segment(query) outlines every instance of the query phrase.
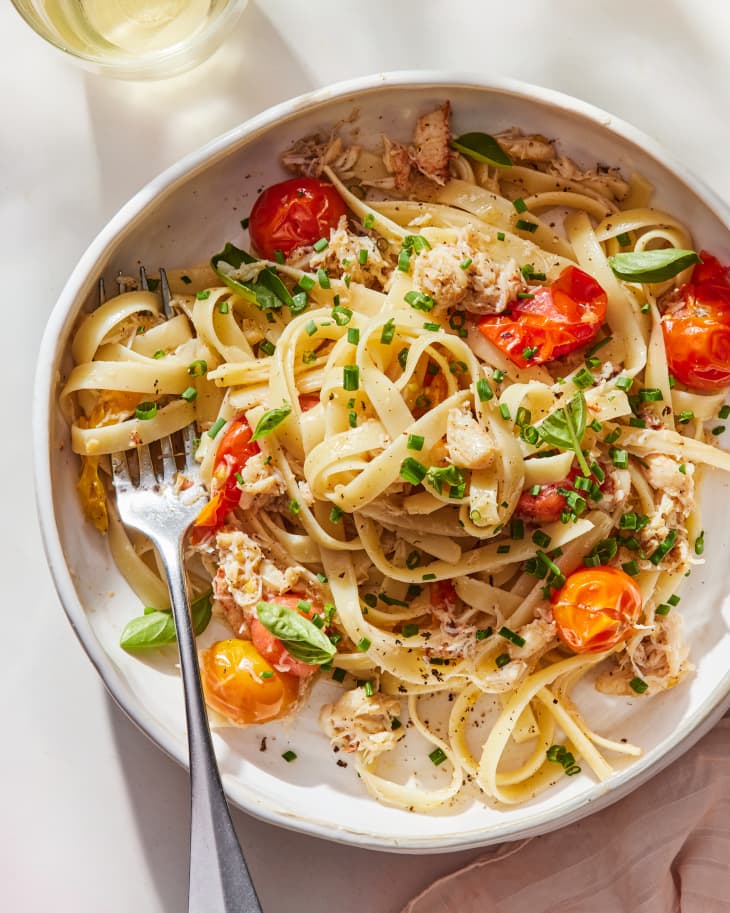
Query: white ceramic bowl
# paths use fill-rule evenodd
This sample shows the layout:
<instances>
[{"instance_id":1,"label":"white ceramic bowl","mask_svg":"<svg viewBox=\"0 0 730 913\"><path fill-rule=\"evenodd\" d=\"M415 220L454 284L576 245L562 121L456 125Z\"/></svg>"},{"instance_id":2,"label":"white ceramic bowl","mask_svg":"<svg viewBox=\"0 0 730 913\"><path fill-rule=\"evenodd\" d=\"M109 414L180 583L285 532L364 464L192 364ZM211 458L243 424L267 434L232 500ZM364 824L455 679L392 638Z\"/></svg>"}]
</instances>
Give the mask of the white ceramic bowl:
<instances>
[{"instance_id":1,"label":"white ceramic bowl","mask_svg":"<svg viewBox=\"0 0 730 913\"><path fill-rule=\"evenodd\" d=\"M75 490L77 464L69 446L69 432L57 408L59 374L68 368L68 341L79 312L93 305L98 277L135 269L138 263L173 268L204 262L228 240L240 239L240 220L247 215L259 189L283 177L277 155L294 139L347 117L357 107L363 137L384 132L407 139L417 116L448 97L453 102L455 131L484 130L492 133L512 125L559 138L566 153L587 164L599 161L642 172L656 185L656 201L690 225L697 243L730 261L730 215L723 204L646 136L602 111L554 92L504 80L488 83L470 76L422 72L374 76L336 85L274 107L213 142L166 171L127 203L92 243L71 276L50 318L39 358L34 421L37 491L40 518L49 562L65 610L86 651L120 706L161 748L184 765L187 756L181 687L171 649L143 661L118 648L119 631L140 606L111 561L104 539L83 520ZM429 817L382 806L368 796L351 768L339 767L317 722L317 709L332 693L332 685L318 685L307 709L294 722L218 732L215 739L226 791L236 805L270 822L331 839L374 848L418 852L465 848L540 833L562 826L612 802L636 788L691 746L729 706L730 605L727 580L730 539L722 530L729 501L728 479L709 475L705 491L706 564L696 569L684 587L681 603L696 671L675 689L653 698L620 699L589 695L591 721L603 732L642 745L645 754L601 786L585 773L569 779L524 807L493 809L478 801ZM287 765L280 756L288 747L297 751L298 761ZM268 752L259 751L263 735L267 736Z\"/></svg>"}]
</instances>

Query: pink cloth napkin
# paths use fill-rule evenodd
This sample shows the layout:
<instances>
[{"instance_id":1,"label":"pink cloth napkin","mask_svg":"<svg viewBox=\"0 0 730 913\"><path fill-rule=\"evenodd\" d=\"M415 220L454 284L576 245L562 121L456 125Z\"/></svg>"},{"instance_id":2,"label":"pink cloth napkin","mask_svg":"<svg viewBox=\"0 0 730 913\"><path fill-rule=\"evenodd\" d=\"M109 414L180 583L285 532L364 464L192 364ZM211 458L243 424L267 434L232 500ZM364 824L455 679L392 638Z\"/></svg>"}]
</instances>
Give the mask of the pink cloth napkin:
<instances>
[{"instance_id":1,"label":"pink cloth napkin","mask_svg":"<svg viewBox=\"0 0 730 913\"><path fill-rule=\"evenodd\" d=\"M726 716L686 754L633 793L601 812L547 835L491 848L483 856L464 868L435 882L407 905L401 913L728 913L730 909L730 714Z\"/></svg>"}]
</instances>

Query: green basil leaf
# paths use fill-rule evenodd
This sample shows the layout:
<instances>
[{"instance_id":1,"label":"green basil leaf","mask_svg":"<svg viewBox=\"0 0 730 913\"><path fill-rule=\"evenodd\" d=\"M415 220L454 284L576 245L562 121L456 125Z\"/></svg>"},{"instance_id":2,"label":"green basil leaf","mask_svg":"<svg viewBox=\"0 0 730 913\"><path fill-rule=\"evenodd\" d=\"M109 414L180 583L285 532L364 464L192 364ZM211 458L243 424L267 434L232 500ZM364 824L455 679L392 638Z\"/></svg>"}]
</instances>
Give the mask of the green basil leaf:
<instances>
[{"instance_id":1,"label":"green basil leaf","mask_svg":"<svg viewBox=\"0 0 730 913\"><path fill-rule=\"evenodd\" d=\"M581 442L586 429L587 421L587 404L582 391L578 391L565 406L555 411L541 422L537 429L541 439L546 442L563 450L575 452L582 472L587 476L591 474L581 448Z\"/></svg>"},{"instance_id":2,"label":"green basil leaf","mask_svg":"<svg viewBox=\"0 0 730 913\"><path fill-rule=\"evenodd\" d=\"M131 650L160 647L177 642L174 621L170 610L161 611L147 606L143 615L129 621L120 635L120 644L124 649ZM191 604L191 617L195 634L200 635L209 623L212 613L211 591L208 591Z\"/></svg>"},{"instance_id":3,"label":"green basil leaf","mask_svg":"<svg viewBox=\"0 0 730 913\"><path fill-rule=\"evenodd\" d=\"M290 404L285 404L281 407L267 411L258 422L250 441L254 441L269 434L279 426L290 414L292 410Z\"/></svg>"},{"instance_id":4,"label":"green basil leaf","mask_svg":"<svg viewBox=\"0 0 730 913\"><path fill-rule=\"evenodd\" d=\"M273 636L279 639L294 659L313 665L327 663L335 656L336 649L327 636L309 620L290 608L273 603L259 602L257 606L257 614L260 621Z\"/></svg>"},{"instance_id":5,"label":"green basil leaf","mask_svg":"<svg viewBox=\"0 0 730 913\"><path fill-rule=\"evenodd\" d=\"M211 258L211 266L216 273L229 288L256 304L263 310L277 310L283 306L292 307L294 302L291 294L283 282L271 267L264 267L253 282L240 282L220 268L219 263L225 263L237 271L242 265L259 262L256 258L228 242L222 251Z\"/></svg>"},{"instance_id":6,"label":"green basil leaf","mask_svg":"<svg viewBox=\"0 0 730 913\"><path fill-rule=\"evenodd\" d=\"M488 134L477 132L470 132L460 136L451 143L452 147L468 157L480 162L484 162L499 167L511 167L513 163L510 157L503 149L495 138Z\"/></svg>"},{"instance_id":7,"label":"green basil leaf","mask_svg":"<svg viewBox=\"0 0 730 913\"><path fill-rule=\"evenodd\" d=\"M696 251L668 248L666 249L641 251L633 253L619 253L609 257L608 262L613 272L617 277L626 281L637 282L655 283L665 281L672 278L690 266L702 262Z\"/></svg>"}]
</instances>

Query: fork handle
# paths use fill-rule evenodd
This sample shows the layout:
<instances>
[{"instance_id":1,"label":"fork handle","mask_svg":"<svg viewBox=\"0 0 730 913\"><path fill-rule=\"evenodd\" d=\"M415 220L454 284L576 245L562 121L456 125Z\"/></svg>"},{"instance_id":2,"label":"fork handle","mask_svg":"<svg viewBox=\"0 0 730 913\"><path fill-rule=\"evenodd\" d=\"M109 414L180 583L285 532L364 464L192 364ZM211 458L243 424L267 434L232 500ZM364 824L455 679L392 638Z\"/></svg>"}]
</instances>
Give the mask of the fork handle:
<instances>
[{"instance_id":1,"label":"fork handle","mask_svg":"<svg viewBox=\"0 0 730 913\"><path fill-rule=\"evenodd\" d=\"M263 913L236 835L223 789L212 743L201 685L199 667L183 567L181 543L155 541L167 578L178 642L185 695L191 783L191 840L188 913Z\"/></svg>"}]
</instances>

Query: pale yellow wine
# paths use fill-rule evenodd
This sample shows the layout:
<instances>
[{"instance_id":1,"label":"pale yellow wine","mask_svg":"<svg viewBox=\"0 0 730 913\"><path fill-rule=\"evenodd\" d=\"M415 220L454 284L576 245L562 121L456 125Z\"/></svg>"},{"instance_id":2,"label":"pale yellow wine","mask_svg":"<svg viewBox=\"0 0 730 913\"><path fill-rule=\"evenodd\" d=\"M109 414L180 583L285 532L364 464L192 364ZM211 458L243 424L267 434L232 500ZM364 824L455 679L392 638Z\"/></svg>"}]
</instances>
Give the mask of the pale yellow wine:
<instances>
[{"instance_id":1,"label":"pale yellow wine","mask_svg":"<svg viewBox=\"0 0 730 913\"><path fill-rule=\"evenodd\" d=\"M42 7L48 22L68 48L83 53L111 54L136 57L165 50L188 41L203 28L210 17L221 4L211 0L43 0Z\"/></svg>"}]
</instances>

